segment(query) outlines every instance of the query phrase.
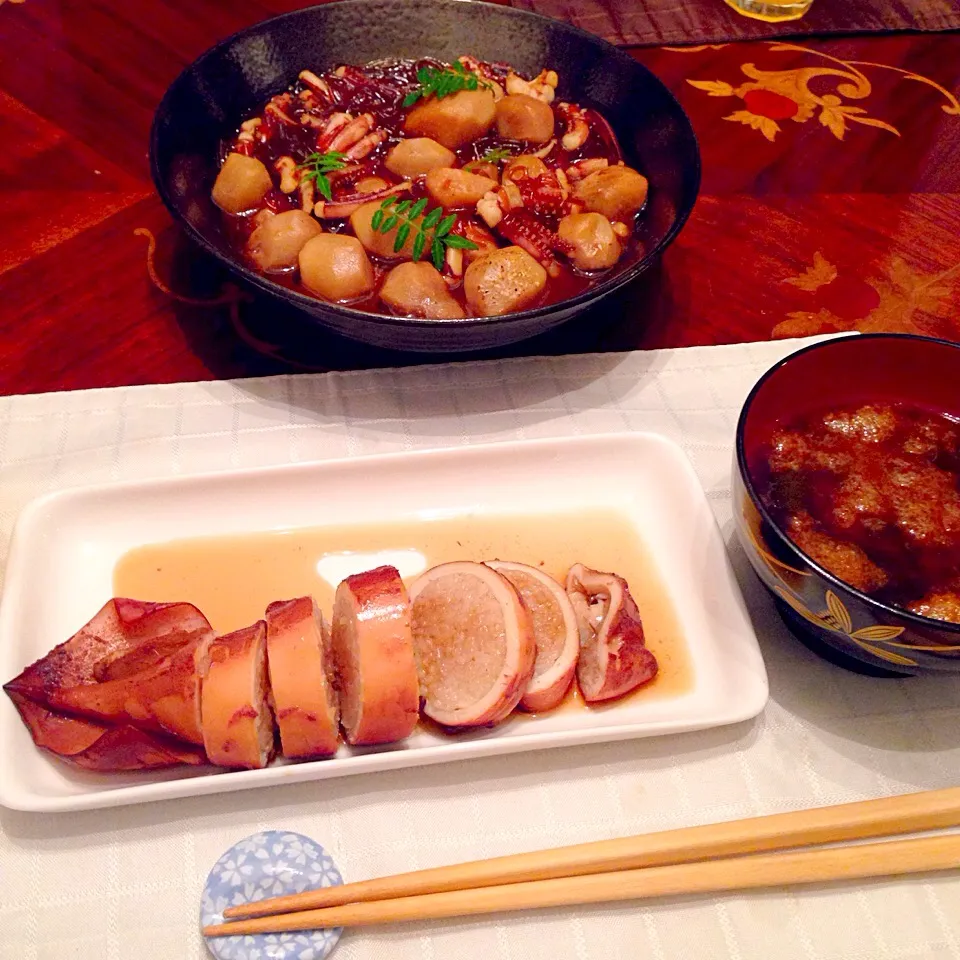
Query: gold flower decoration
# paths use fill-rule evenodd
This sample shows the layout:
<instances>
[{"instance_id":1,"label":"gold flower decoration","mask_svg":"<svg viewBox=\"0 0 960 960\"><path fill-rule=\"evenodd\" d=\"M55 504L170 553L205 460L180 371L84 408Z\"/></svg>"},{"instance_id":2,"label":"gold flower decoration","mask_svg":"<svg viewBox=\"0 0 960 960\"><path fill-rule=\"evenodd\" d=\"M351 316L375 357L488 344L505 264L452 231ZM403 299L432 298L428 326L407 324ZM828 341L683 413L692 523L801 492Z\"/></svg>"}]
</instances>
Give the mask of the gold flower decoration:
<instances>
[{"instance_id":1,"label":"gold flower decoration","mask_svg":"<svg viewBox=\"0 0 960 960\"><path fill-rule=\"evenodd\" d=\"M818 251L813 255L813 263L798 275L780 281L808 294L816 294L809 309L789 311L770 333L774 338L804 336L830 332L856 330L863 333L884 332L915 333L956 339L960 323L952 304L960 277L960 262L931 274L914 267L898 256L892 256L888 261L857 273L848 269L841 272Z\"/></svg>"},{"instance_id":2,"label":"gold flower decoration","mask_svg":"<svg viewBox=\"0 0 960 960\"><path fill-rule=\"evenodd\" d=\"M782 281L806 292L814 292L822 287L830 284L838 277L838 269L827 260L820 251L816 251L813 256L813 263L797 276L787 278Z\"/></svg>"},{"instance_id":3,"label":"gold flower decoration","mask_svg":"<svg viewBox=\"0 0 960 960\"><path fill-rule=\"evenodd\" d=\"M873 87L863 68L895 72L904 78L924 85L938 92L943 99L941 110L949 115L960 115L960 102L953 93L930 78L887 64L842 59L800 45L771 41L767 48L774 53L799 54L818 58L821 62L814 65L782 70L762 70L752 63L742 63L740 69L746 81L736 86L728 81L687 79L688 84L712 97L740 99L745 109L736 109L722 119L743 124L759 132L769 141L774 141L784 120L802 124L814 119L839 140L843 140L852 124L875 128L900 137L900 130L883 120L869 116L866 108L846 101L864 101L872 97ZM833 83L835 92L816 93L809 84L813 81ZM690 53L704 47L686 49Z\"/></svg>"}]
</instances>

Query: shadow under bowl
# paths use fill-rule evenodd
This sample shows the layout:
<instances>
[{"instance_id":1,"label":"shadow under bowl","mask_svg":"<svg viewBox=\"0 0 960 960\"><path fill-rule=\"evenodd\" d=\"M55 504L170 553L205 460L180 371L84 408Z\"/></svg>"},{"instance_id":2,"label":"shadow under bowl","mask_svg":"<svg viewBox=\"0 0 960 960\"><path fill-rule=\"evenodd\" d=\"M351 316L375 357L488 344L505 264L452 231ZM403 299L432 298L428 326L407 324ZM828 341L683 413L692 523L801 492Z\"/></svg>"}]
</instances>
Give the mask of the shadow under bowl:
<instances>
[{"instance_id":1,"label":"shadow under bowl","mask_svg":"<svg viewBox=\"0 0 960 960\"><path fill-rule=\"evenodd\" d=\"M848 669L873 676L900 677L929 672L960 672L960 624L927 618L877 600L845 583L801 551L780 527L761 501L751 469L776 428L809 414L868 403L898 403L960 417L960 344L911 335L875 334L826 341L791 354L764 374L748 396L739 418L733 474L733 506L737 534L755 572L776 601L777 608L791 632L819 656Z\"/></svg>"},{"instance_id":2,"label":"shadow under bowl","mask_svg":"<svg viewBox=\"0 0 960 960\"><path fill-rule=\"evenodd\" d=\"M556 20L490 3L468 0L342 0L273 17L229 37L198 58L171 85L157 109L151 133L150 158L154 183L168 210L196 243L252 287L307 314L314 322L353 339L388 349L436 353L484 350L517 342L556 327L635 279L654 262L681 229L695 203L700 181L700 156L690 121L666 87L646 68L605 41ZM465 52L487 61L506 61L523 74L534 75L547 65L560 73L558 96L601 111L620 139L626 163L639 169L650 181L649 197L635 229L640 258L585 292L567 300L498 317L435 321L374 314L314 298L279 285L240 262L223 229L222 215L210 199L222 139L234 136L240 122L294 82L304 67L319 73L343 63L362 64L376 59L432 57L451 62Z\"/></svg>"}]
</instances>

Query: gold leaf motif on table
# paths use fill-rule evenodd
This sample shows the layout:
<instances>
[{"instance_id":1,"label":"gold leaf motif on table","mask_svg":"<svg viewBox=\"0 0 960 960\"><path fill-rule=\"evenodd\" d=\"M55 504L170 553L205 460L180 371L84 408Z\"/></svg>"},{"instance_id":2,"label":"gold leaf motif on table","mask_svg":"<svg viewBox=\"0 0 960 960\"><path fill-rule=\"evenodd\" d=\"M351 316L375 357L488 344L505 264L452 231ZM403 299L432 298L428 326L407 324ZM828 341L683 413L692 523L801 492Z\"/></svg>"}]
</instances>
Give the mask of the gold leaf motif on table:
<instances>
[{"instance_id":1,"label":"gold leaf motif on table","mask_svg":"<svg viewBox=\"0 0 960 960\"><path fill-rule=\"evenodd\" d=\"M820 118L820 123L831 131L838 139L842 140L847 130L846 123L848 119L863 124L886 130L899 137L900 133L895 127L883 121L865 116L866 112L864 108L842 104L839 97L828 95L823 97Z\"/></svg>"},{"instance_id":2,"label":"gold leaf motif on table","mask_svg":"<svg viewBox=\"0 0 960 960\"><path fill-rule=\"evenodd\" d=\"M714 50L722 49L729 45L724 43L719 44L705 44L689 46L665 46L661 49L671 52L684 53L694 53L709 49Z\"/></svg>"},{"instance_id":3,"label":"gold leaf motif on table","mask_svg":"<svg viewBox=\"0 0 960 960\"><path fill-rule=\"evenodd\" d=\"M776 324L770 333L773 338L789 338L810 336L828 332L839 332L853 329L853 324L844 320L826 308L822 308L816 311L792 311L787 313L787 319Z\"/></svg>"},{"instance_id":4,"label":"gold leaf motif on table","mask_svg":"<svg viewBox=\"0 0 960 960\"><path fill-rule=\"evenodd\" d=\"M725 120L739 122L759 131L771 142L774 140L776 135L781 129L775 121L767 117L761 116L745 110L741 110L723 118Z\"/></svg>"},{"instance_id":5,"label":"gold leaf motif on table","mask_svg":"<svg viewBox=\"0 0 960 960\"><path fill-rule=\"evenodd\" d=\"M856 122L863 125L885 130L897 136L901 136L900 132L894 127L884 121L866 116L855 116ZM848 116L855 111L851 110L846 111Z\"/></svg>"},{"instance_id":6,"label":"gold leaf motif on table","mask_svg":"<svg viewBox=\"0 0 960 960\"><path fill-rule=\"evenodd\" d=\"M820 115L820 123L828 129L840 140L844 138L846 131L846 125L843 112L841 110L824 106Z\"/></svg>"},{"instance_id":7,"label":"gold leaf motif on table","mask_svg":"<svg viewBox=\"0 0 960 960\"><path fill-rule=\"evenodd\" d=\"M866 317L856 323L856 328L861 332L891 332L930 333L916 322L917 313L939 318L952 309L947 301L953 292L950 283L960 272L960 263L935 275L925 275L911 267L901 257L893 257L889 263L886 276L868 278L866 282L877 291L880 302Z\"/></svg>"},{"instance_id":8,"label":"gold leaf motif on table","mask_svg":"<svg viewBox=\"0 0 960 960\"><path fill-rule=\"evenodd\" d=\"M742 63L740 69L748 81L736 86L723 80L687 79L688 84L712 97L737 97L743 101L745 108L723 118L737 121L762 133L766 139L773 141L780 129L778 122L789 119L801 125L818 115L820 125L842 141L853 123L901 136L897 128L882 119L869 116L866 108L844 101L869 99L873 92L871 81L860 67L891 71L935 90L945 99L940 108L949 115L960 115L960 102L953 93L929 78L886 64L843 60L819 51L790 43L772 42L767 45L771 52L796 53L819 58L828 63L779 71L762 70L752 63ZM814 79L832 81L835 92L817 93L809 85Z\"/></svg>"},{"instance_id":9,"label":"gold leaf motif on table","mask_svg":"<svg viewBox=\"0 0 960 960\"><path fill-rule=\"evenodd\" d=\"M821 252L814 252L813 264L802 273L794 277L787 278L781 282L795 286L803 291L813 292L836 279L838 272L836 267L827 261Z\"/></svg>"},{"instance_id":10,"label":"gold leaf motif on table","mask_svg":"<svg viewBox=\"0 0 960 960\"><path fill-rule=\"evenodd\" d=\"M804 336L833 332L857 331L863 333L909 333L930 336L955 336L960 329L955 302L960 263L932 274L927 274L910 265L901 257L893 256L882 270L862 278L841 275L819 252L814 255L814 265L799 276L782 280L811 295L834 283L857 282L876 291L877 304L859 317L843 318L827 307L814 304L807 310L794 310L787 313L785 319L774 325L770 336L777 338Z\"/></svg>"},{"instance_id":11,"label":"gold leaf motif on table","mask_svg":"<svg viewBox=\"0 0 960 960\"><path fill-rule=\"evenodd\" d=\"M729 97L734 95L734 89L730 84L723 81L702 81L688 80L687 82L692 86L707 92L709 96Z\"/></svg>"}]
</instances>

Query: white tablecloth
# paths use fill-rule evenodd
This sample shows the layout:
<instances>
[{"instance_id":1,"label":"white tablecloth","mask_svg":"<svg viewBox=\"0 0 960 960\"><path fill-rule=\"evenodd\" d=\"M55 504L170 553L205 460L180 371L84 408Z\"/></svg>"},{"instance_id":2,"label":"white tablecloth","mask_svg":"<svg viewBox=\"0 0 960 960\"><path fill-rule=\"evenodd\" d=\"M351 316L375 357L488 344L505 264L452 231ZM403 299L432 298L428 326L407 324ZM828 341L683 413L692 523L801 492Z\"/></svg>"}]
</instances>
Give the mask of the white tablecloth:
<instances>
[{"instance_id":1,"label":"white tablecloth","mask_svg":"<svg viewBox=\"0 0 960 960\"><path fill-rule=\"evenodd\" d=\"M311 835L330 849L347 879L594 839L952 785L960 762L960 683L949 677L894 681L862 678L822 663L786 634L735 547L731 547L769 668L772 699L758 720L701 733L529 754L73 815L0 814L0 959L5 960L163 960L206 956L197 928L199 896L207 871L228 845L259 829L282 827ZM4 553L17 511L34 495L65 486L507 439L649 429L679 441L691 459L730 541L729 475L736 416L749 387L768 366L802 344L795 342L543 359L0 398L0 548ZM929 879L872 883L860 889L842 886L546 912L347 933L336 950L341 960L483 958L487 960L712 960L831 960L960 957L960 880L945 874Z\"/></svg>"}]
</instances>

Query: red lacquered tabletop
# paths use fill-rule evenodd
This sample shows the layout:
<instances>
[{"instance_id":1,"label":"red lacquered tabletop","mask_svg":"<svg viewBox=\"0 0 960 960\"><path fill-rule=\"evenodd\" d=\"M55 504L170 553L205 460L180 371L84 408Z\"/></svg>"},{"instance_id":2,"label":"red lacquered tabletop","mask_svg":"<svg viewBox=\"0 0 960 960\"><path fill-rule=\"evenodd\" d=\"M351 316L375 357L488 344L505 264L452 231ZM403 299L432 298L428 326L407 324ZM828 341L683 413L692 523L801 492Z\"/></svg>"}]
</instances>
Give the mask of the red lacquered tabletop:
<instances>
[{"instance_id":1,"label":"red lacquered tabletop","mask_svg":"<svg viewBox=\"0 0 960 960\"><path fill-rule=\"evenodd\" d=\"M542 338L512 347L509 353L552 353L744 342L841 330L910 331L960 340L960 34L900 33L824 39L755 39L722 43L626 47L665 81L691 117L703 154L702 193L689 223L658 265L602 310ZM390 354L322 336L293 347L282 333L283 317L261 302L213 305L227 277L186 242L155 195L148 172L147 137L154 108L175 74L205 49L238 28L300 4L283 0L142 0L138 3L27 0L0 4L0 132L0 394L256 375L302 369L352 368L438 359ZM157 238L156 283L148 275L146 255L150 236Z\"/></svg>"}]
</instances>

